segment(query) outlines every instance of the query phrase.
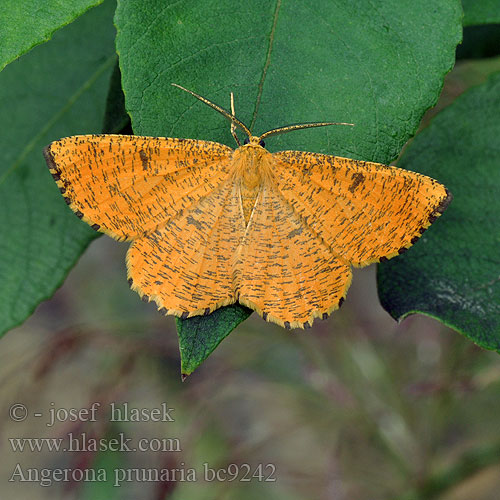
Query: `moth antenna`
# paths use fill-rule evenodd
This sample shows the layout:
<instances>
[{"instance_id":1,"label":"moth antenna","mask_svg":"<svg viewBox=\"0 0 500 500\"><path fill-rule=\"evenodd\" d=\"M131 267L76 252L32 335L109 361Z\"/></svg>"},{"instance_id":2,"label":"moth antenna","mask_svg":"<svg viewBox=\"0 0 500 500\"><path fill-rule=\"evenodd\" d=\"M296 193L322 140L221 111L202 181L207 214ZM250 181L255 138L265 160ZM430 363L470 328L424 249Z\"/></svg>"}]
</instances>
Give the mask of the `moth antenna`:
<instances>
[{"instance_id":1,"label":"moth antenna","mask_svg":"<svg viewBox=\"0 0 500 500\"><path fill-rule=\"evenodd\" d=\"M336 125L355 126L351 123L337 122L318 122L316 123L310 123L291 125L271 130L263 134L258 138L261 140L272 135L287 133L292 131L310 128L317 127Z\"/></svg>"},{"instance_id":2,"label":"moth antenna","mask_svg":"<svg viewBox=\"0 0 500 500\"><path fill-rule=\"evenodd\" d=\"M236 133L236 126L235 124L232 120L230 130L232 135L236 142L240 148L241 144L238 137ZM233 118L235 118L234 96L234 95L232 91L230 94L231 113Z\"/></svg>"},{"instance_id":3,"label":"moth antenna","mask_svg":"<svg viewBox=\"0 0 500 500\"><path fill-rule=\"evenodd\" d=\"M199 95L194 92L172 82L172 85L190 94L199 100L212 108L220 113L229 120L236 126L240 127L249 137L251 137L251 133L249 129L239 120L234 116L224 109L205 98Z\"/></svg>"}]
</instances>

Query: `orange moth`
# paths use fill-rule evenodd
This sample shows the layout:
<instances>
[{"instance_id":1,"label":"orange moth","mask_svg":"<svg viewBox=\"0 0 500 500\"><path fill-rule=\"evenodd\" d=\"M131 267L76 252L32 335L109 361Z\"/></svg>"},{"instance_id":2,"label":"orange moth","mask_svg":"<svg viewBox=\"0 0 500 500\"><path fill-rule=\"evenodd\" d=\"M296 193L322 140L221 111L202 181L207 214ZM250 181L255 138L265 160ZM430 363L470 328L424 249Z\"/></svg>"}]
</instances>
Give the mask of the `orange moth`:
<instances>
[{"instance_id":1,"label":"orange moth","mask_svg":"<svg viewBox=\"0 0 500 500\"><path fill-rule=\"evenodd\" d=\"M351 266L360 267L394 257L409 248L444 210L451 200L451 195L443 185L424 175L381 164L301 151L267 152L263 140L273 135L311 127L328 126L334 123L310 123L273 129L257 137L231 113L195 93L176 85L219 112L231 121L231 131L238 145L237 150L215 142L187 139L117 135L77 135L53 142L43 150L47 164L69 207L88 224L116 239L132 241L127 256L128 279L131 287L146 301L155 301L161 312L184 318L208 314L222 306L238 302L254 310L266 320L288 328L308 328L315 318L325 318L343 302L351 281ZM249 137L242 146L235 132L238 127Z\"/></svg>"}]
</instances>

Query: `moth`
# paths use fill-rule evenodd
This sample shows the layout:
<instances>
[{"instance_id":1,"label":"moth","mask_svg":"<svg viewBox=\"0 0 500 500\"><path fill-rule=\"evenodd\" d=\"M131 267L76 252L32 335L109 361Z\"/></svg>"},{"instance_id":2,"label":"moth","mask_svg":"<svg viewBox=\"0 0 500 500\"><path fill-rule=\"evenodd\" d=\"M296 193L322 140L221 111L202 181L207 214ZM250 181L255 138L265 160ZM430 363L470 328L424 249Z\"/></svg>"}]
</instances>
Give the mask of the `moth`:
<instances>
[{"instance_id":1,"label":"moth","mask_svg":"<svg viewBox=\"0 0 500 500\"><path fill-rule=\"evenodd\" d=\"M397 256L409 248L449 205L452 196L445 186L427 176L382 164L302 151L283 151L272 153L265 149L264 140L274 135L306 128L334 125L330 122L300 124L277 128L256 137L234 114L234 105L231 113L193 92L176 85L220 113L231 122L231 132L238 145L236 149L214 142L190 139L117 135L76 135L53 142L44 149L46 162L67 204L86 224L116 239L132 241L126 260L129 285L146 301L154 301L161 312L183 318L209 314L217 308L237 302L254 310L263 318L287 328L309 328L315 318L325 318L342 304L350 284L352 267L361 267ZM242 145L236 133L238 127L249 137Z\"/></svg>"}]
</instances>

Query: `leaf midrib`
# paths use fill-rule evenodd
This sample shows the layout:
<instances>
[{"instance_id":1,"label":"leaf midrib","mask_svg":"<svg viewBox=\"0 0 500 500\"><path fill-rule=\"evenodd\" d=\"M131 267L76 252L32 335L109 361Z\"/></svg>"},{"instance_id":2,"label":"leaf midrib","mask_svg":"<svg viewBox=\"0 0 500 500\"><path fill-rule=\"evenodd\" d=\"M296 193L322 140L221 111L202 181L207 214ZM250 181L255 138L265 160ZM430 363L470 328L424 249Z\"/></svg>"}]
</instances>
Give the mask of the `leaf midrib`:
<instances>
[{"instance_id":1,"label":"leaf midrib","mask_svg":"<svg viewBox=\"0 0 500 500\"><path fill-rule=\"evenodd\" d=\"M256 121L260 105L263 89L264 83L270 63L274 40L278 17L281 6L282 0L277 0L277 1L273 17L273 23L269 37L269 43L268 50L266 56L266 60L262 72L261 78L258 87L258 91L255 108L253 114L251 123L249 128L251 132L252 131Z\"/></svg>"}]
</instances>

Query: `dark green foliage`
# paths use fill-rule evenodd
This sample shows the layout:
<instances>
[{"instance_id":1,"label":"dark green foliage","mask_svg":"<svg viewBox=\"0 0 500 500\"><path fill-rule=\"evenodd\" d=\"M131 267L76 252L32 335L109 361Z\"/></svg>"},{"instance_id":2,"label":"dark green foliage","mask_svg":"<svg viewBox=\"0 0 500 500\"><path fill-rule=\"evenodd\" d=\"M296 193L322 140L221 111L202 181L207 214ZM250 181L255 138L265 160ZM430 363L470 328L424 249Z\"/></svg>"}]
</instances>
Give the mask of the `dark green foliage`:
<instances>
[{"instance_id":1,"label":"dark green foliage","mask_svg":"<svg viewBox=\"0 0 500 500\"><path fill-rule=\"evenodd\" d=\"M489 24L487 25L478 25L468 26L464 28L463 39L463 43L457 47L457 52L456 54L457 60L463 59L482 58L492 57L500 55L500 24Z\"/></svg>"},{"instance_id":2,"label":"dark green foliage","mask_svg":"<svg viewBox=\"0 0 500 500\"><path fill-rule=\"evenodd\" d=\"M65 204L47 168L42 153L42 148L54 139L78 133L89 133L101 131L109 80L115 59L112 22L113 2L108 3L91 11L69 26L57 33L50 42L38 47L18 61L11 64L0 73L0 116L4 125L1 136L0 197L1 201L0 242L0 334L24 321L39 303L53 294L89 243L98 234L78 220Z\"/></svg>"},{"instance_id":3,"label":"dark green foliage","mask_svg":"<svg viewBox=\"0 0 500 500\"><path fill-rule=\"evenodd\" d=\"M101 131L104 108L106 132L129 132L127 111L136 134L207 139L233 145L228 124L221 116L170 85L175 81L228 108L230 91L235 93L237 116L258 133L290 123L314 121L343 121L355 123L355 127L329 127L273 137L266 146L272 151L283 149L309 150L387 163L393 160L418 127L423 113L437 101L446 73L453 67L456 44L461 40L462 9L459 0L431 1L390 0L375 4L369 1L333 3L323 0L311 7L304 3L261 0L236 7L229 0L164 3L157 0L119 2L115 17L121 74L117 67L112 75L115 31L110 20L115 5L109 1L56 34L53 40L10 65L0 75L1 112L9 126L2 137L4 154L0 175L3 216L0 226L1 330L5 331L24 320L39 302L52 294L94 235L66 207L44 165L40 149L51 140L68 135ZM471 160L449 164L451 157L424 162L415 154L423 140L439 145L441 120L449 119L450 131L460 132L459 126L478 134L482 126L461 118L463 99L417 140L400 165L422 171L448 184L456 197L451 209L406 256L390 262L381 274L384 290L401 278L390 279L387 269L410 265L415 276L423 279L430 264L417 253L444 260L458 279L460 265L473 270L482 287L490 270L486 261L469 265L475 254L449 257L460 245L448 243L447 252L440 248L440 231L468 236L455 215L466 199L488 200L489 193L479 194L481 173L467 182ZM191 373L250 311L235 304L209 316L177 321L181 347L183 374ZM14 35L5 37L3 65L12 60L98 2L73 2L69 10L35 12L18 30L31 32L24 46L16 45ZM495 346L469 332L479 328L473 311L465 299L428 312L458 327L483 345ZM467 24L497 22L491 2L483 3L483 7L464 1ZM421 309L422 298L417 295L413 304L406 299L395 316ZM11 22L27 5L22 2L11 8ZM491 314L485 332L498 327ZM422 293L435 294L435 287L420 286ZM477 220L481 203L470 207ZM449 312L462 319L459 325L450 319ZM476 136L473 146L487 145ZM466 285L452 292L466 294ZM462 148L468 143L456 137ZM31 29L34 21L40 30Z\"/></svg>"},{"instance_id":4,"label":"dark green foliage","mask_svg":"<svg viewBox=\"0 0 500 500\"><path fill-rule=\"evenodd\" d=\"M88 9L101 3L104 0L45 0L41 3L37 0L2 0L2 13L0 17L0 71L9 63L19 57L33 47L50 39L54 32L73 21Z\"/></svg>"},{"instance_id":5,"label":"dark green foliage","mask_svg":"<svg viewBox=\"0 0 500 500\"><path fill-rule=\"evenodd\" d=\"M401 167L435 176L451 190L455 198L445 213L408 253L379 267L379 292L383 306L397 319L415 312L421 312L437 318L461 332L483 347L500 351L500 224L498 218L499 211L500 159L499 139L500 135L500 73L486 83L467 92L437 116L428 128L418 135L399 162Z\"/></svg>"},{"instance_id":6,"label":"dark green foliage","mask_svg":"<svg viewBox=\"0 0 500 500\"><path fill-rule=\"evenodd\" d=\"M464 26L468 26L482 24L489 24L500 23L500 4L499 0L462 0L464 12L464 18L463 22Z\"/></svg>"}]
</instances>

